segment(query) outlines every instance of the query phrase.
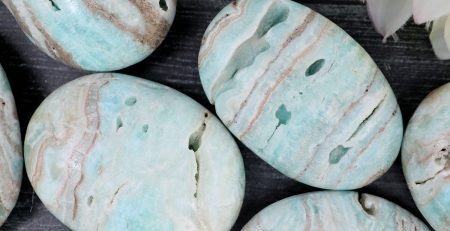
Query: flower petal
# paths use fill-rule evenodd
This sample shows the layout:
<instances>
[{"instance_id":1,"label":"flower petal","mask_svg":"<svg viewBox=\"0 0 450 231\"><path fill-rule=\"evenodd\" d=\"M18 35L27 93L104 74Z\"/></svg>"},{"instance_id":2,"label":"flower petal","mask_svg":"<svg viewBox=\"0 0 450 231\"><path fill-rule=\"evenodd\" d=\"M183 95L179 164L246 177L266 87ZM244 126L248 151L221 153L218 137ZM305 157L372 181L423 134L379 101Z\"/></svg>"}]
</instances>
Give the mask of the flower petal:
<instances>
[{"instance_id":1,"label":"flower petal","mask_svg":"<svg viewBox=\"0 0 450 231\"><path fill-rule=\"evenodd\" d=\"M413 0L413 11L414 19L417 24L420 24L437 19L450 13L450 1L448 0Z\"/></svg>"},{"instance_id":2,"label":"flower petal","mask_svg":"<svg viewBox=\"0 0 450 231\"><path fill-rule=\"evenodd\" d=\"M432 31L430 35L430 38L433 49L435 53L438 58L443 60L448 59L450 59L450 51L449 47L450 43L450 17L441 17L433 23L433 27Z\"/></svg>"},{"instance_id":3,"label":"flower petal","mask_svg":"<svg viewBox=\"0 0 450 231\"><path fill-rule=\"evenodd\" d=\"M384 36L384 39L392 35L405 24L412 15L412 0L367 0L367 4L369 16L374 24L375 28L377 32Z\"/></svg>"}]
</instances>

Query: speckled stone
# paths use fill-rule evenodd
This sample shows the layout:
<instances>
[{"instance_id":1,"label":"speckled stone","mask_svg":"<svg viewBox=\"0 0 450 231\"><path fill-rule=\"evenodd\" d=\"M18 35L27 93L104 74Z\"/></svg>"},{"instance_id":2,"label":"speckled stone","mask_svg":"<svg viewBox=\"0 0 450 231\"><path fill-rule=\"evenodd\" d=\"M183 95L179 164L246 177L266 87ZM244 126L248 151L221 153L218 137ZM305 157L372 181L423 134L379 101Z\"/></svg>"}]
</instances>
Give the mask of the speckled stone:
<instances>
[{"instance_id":1,"label":"speckled stone","mask_svg":"<svg viewBox=\"0 0 450 231\"><path fill-rule=\"evenodd\" d=\"M142 79L118 74L98 74L80 78L65 85L54 92L41 104L31 119L25 139L25 162L28 175L34 189L47 208L59 219L70 228L76 230L153 230L157 231L176 230L229 230L237 218L243 199L245 178L242 157L232 137L216 117L199 104L186 96L168 87Z\"/></svg>"},{"instance_id":2,"label":"speckled stone","mask_svg":"<svg viewBox=\"0 0 450 231\"><path fill-rule=\"evenodd\" d=\"M373 230L424 231L429 230L427 226L407 211L396 205L384 199L374 196L366 194L359 194L355 192L316 192L290 197L275 203L269 206L256 215L243 229L243 231L289 231L294 230L313 231L317 230L354 231L360 230L363 231Z\"/></svg>"},{"instance_id":3,"label":"speckled stone","mask_svg":"<svg viewBox=\"0 0 450 231\"><path fill-rule=\"evenodd\" d=\"M151 54L161 43L171 27L176 11L176 0L141 0L137 1L125 0L22 0L1 0L10 10L26 34L34 44L51 57L73 67L93 71L108 71L121 69L139 62Z\"/></svg>"},{"instance_id":4,"label":"speckled stone","mask_svg":"<svg viewBox=\"0 0 450 231\"><path fill-rule=\"evenodd\" d=\"M17 115L15 103L8 80L1 66L0 67L0 226L4 223L16 203L19 194L22 178L23 165L22 144L19 123Z\"/></svg>"},{"instance_id":5,"label":"speckled stone","mask_svg":"<svg viewBox=\"0 0 450 231\"><path fill-rule=\"evenodd\" d=\"M447 84L430 93L420 105L412 117L406 130L402 151L402 160L403 168L407 182L415 202L419 209L430 224L436 230L450 230L450 84Z\"/></svg>"},{"instance_id":6,"label":"speckled stone","mask_svg":"<svg viewBox=\"0 0 450 231\"><path fill-rule=\"evenodd\" d=\"M202 84L209 99L215 106L218 115L235 136L264 160L289 177L313 186L331 189L355 189L369 184L387 171L399 153L403 130L401 114L395 97L388 83L379 69L364 49L345 32L326 18L304 6L289 0L236 0L220 12L207 29L199 56L199 68Z\"/></svg>"}]
</instances>

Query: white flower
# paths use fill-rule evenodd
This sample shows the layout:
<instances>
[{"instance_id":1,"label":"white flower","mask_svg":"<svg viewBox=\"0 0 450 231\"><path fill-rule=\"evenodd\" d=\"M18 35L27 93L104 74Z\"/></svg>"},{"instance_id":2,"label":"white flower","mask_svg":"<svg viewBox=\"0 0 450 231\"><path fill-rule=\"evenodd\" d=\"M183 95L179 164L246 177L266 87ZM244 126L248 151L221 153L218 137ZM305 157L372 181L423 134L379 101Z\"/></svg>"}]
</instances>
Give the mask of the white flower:
<instances>
[{"instance_id":1,"label":"white flower","mask_svg":"<svg viewBox=\"0 0 450 231\"><path fill-rule=\"evenodd\" d=\"M396 38L395 32L399 29L413 16L415 23L421 24L434 21L433 27L430 38L434 51L439 59L450 59L450 0L367 0L367 5L369 16L374 24L376 30L384 37L383 41L386 41L387 38L391 36Z\"/></svg>"}]
</instances>

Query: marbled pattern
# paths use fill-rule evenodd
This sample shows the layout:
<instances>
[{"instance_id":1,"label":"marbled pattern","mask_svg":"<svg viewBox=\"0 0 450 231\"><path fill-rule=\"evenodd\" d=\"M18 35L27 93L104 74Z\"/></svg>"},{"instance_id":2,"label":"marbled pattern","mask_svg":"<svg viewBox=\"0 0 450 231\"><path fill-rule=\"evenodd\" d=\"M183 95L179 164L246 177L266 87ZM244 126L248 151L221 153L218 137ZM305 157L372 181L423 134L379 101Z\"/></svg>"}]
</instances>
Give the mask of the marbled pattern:
<instances>
[{"instance_id":1,"label":"marbled pattern","mask_svg":"<svg viewBox=\"0 0 450 231\"><path fill-rule=\"evenodd\" d=\"M80 78L65 85L54 92L42 103L31 119L25 139L25 162L28 175L38 196L52 213L72 230L229 230L237 217L243 200L245 175L240 152L232 137L216 117L190 98L168 87L142 79L118 74L98 74Z\"/></svg>"},{"instance_id":2,"label":"marbled pattern","mask_svg":"<svg viewBox=\"0 0 450 231\"><path fill-rule=\"evenodd\" d=\"M175 16L176 6L176 0L57 0L2 0L12 13L24 31L31 40L35 44L43 51L53 58L61 61L68 65L78 68L93 71L106 71L122 69L141 61L153 52L160 44L168 32Z\"/></svg>"},{"instance_id":3,"label":"marbled pattern","mask_svg":"<svg viewBox=\"0 0 450 231\"><path fill-rule=\"evenodd\" d=\"M324 17L304 6L289 0L236 0L220 12L207 29L199 56L199 67L202 84L210 101L215 104L218 115L233 134L264 160L289 177L313 186L332 189L353 189L367 185L386 172L398 155L403 131L401 113L392 90L380 70L365 50L340 28Z\"/></svg>"},{"instance_id":4,"label":"marbled pattern","mask_svg":"<svg viewBox=\"0 0 450 231\"><path fill-rule=\"evenodd\" d=\"M1 66L0 67L0 226L4 223L16 203L19 194L22 178L23 165L22 148L22 144L19 123L17 115L15 103L8 80Z\"/></svg>"},{"instance_id":5,"label":"marbled pattern","mask_svg":"<svg viewBox=\"0 0 450 231\"><path fill-rule=\"evenodd\" d=\"M406 130L402 151L402 161L404 173L409 187L417 206L423 215L435 230L450 230L450 84L446 84L429 94L417 109L410 121Z\"/></svg>"},{"instance_id":6,"label":"marbled pattern","mask_svg":"<svg viewBox=\"0 0 450 231\"><path fill-rule=\"evenodd\" d=\"M243 231L287 231L296 230L311 231L316 230L355 231L359 230L364 231L392 230L405 231L424 231L429 230L427 226L407 211L396 205L384 199L374 196L366 194L359 194L355 192L333 192L321 192L311 193L290 197L275 203L266 208L256 215L243 229Z\"/></svg>"}]
</instances>

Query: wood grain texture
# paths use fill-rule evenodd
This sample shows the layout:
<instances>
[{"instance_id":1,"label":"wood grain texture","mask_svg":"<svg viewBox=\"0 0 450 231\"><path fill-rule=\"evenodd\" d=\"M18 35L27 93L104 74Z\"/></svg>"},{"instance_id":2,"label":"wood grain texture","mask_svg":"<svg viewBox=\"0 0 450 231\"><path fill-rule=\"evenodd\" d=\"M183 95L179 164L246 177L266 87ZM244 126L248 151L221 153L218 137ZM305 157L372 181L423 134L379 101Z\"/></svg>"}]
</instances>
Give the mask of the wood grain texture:
<instances>
[{"instance_id":1,"label":"wood grain texture","mask_svg":"<svg viewBox=\"0 0 450 231\"><path fill-rule=\"evenodd\" d=\"M385 44L381 43L382 38L374 30L369 20L365 6L356 0L306 0L299 1L324 15L340 26L358 41L370 53L389 81L398 99L406 123L422 99L433 89L449 81L450 61L438 61L433 54L424 26L416 26L409 23L399 34L400 42L390 40ZM177 15L173 26L166 39L151 57L138 64L119 72L146 78L172 87L192 97L212 111L213 107L209 104L201 86L197 68L197 58L203 34L212 19L230 0L180 0L178 4ZM19 28L14 19L4 6L0 4L0 60L9 78L15 96L23 134L34 110L49 93L63 84L88 73L70 68L51 59L34 47ZM247 179L245 200L241 213L234 230L239 230L250 218L263 208L274 202L292 195L318 190L289 179L266 164L247 149L240 145L244 157ZM7 222L0 230L68 230L48 212L33 192L28 180L24 180L18 204ZM405 183L399 159L385 176L359 191L368 193L385 198L401 206L421 218L423 218L415 206Z\"/></svg>"}]
</instances>

